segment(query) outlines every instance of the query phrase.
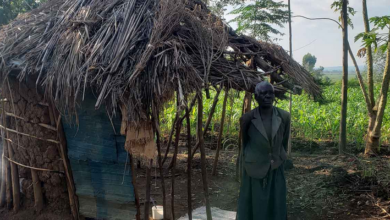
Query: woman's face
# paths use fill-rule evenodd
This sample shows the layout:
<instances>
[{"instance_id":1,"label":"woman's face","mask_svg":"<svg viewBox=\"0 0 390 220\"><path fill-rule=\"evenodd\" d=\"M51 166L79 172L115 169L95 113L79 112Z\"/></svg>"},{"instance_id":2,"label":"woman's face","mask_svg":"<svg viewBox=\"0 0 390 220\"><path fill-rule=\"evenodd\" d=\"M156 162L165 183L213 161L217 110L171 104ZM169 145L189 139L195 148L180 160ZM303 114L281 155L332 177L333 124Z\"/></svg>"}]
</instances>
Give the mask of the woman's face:
<instances>
[{"instance_id":1,"label":"woman's face","mask_svg":"<svg viewBox=\"0 0 390 220\"><path fill-rule=\"evenodd\" d=\"M274 89L272 85L268 83L263 83L256 88L255 94L255 98L261 108L269 108L273 106L273 103L275 99Z\"/></svg>"}]
</instances>

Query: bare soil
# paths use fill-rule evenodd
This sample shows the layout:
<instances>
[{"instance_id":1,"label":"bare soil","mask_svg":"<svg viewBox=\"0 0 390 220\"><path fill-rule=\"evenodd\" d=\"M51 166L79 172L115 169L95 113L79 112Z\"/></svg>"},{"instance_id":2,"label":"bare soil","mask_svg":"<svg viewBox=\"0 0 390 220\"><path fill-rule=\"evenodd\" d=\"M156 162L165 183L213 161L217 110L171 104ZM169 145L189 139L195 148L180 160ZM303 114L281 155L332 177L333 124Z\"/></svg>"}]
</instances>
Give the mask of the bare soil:
<instances>
[{"instance_id":1,"label":"bare soil","mask_svg":"<svg viewBox=\"0 0 390 220\"><path fill-rule=\"evenodd\" d=\"M390 156L382 156L375 158L365 158L360 155L354 155L338 156L333 143L312 144L309 149L306 142L298 141L293 146L294 152L291 157L294 167L286 172L288 192L288 219L292 220L333 219L347 220L366 219L390 219L390 173ZM212 176L211 171L215 152L216 140L212 137L206 144L208 183L211 206L226 210L236 211L239 188L239 183L236 179L236 160L237 154L236 150L222 150L220 156L217 176ZM175 180L175 219L187 214L187 175L186 170L187 152L184 139L180 141ZM192 199L193 209L205 205L200 162L200 154L198 153L194 156L192 171ZM64 212L58 213L51 213L50 208L46 208L44 214L36 215L31 209L22 211L16 214L0 208L0 219L24 220L29 219L70 219L69 213ZM158 205L162 204L161 181L159 171L154 164L152 171L152 180L151 197ZM145 166L136 169L137 183L141 204L141 218L143 214L143 206L145 199ZM171 206L171 177L168 167L174 150L171 149L164 167L167 201L167 206L170 214Z\"/></svg>"}]
</instances>

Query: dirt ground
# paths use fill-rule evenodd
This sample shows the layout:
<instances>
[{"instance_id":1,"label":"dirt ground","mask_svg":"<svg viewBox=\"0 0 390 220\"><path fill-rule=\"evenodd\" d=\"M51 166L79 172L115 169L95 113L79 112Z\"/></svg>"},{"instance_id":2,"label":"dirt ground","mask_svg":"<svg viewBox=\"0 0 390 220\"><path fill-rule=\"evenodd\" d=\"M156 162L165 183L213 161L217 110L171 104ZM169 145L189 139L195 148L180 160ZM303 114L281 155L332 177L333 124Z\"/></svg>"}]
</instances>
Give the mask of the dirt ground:
<instances>
[{"instance_id":1,"label":"dirt ground","mask_svg":"<svg viewBox=\"0 0 390 220\"><path fill-rule=\"evenodd\" d=\"M294 168L286 170L288 193L288 219L293 220L332 219L390 219L390 175L388 171L390 167L390 156L382 156L374 159L351 155L339 156L335 143L325 143L319 144L303 142L300 140L293 142L297 149L291 156ZM208 180L211 206L230 211L236 211L239 188L239 184L236 180L236 151L221 150L217 176L210 175L215 154L215 138L206 144ZM185 142L181 140L179 150L175 184L175 219L187 214L187 178L186 167L187 153ZM203 188L200 164L200 153L195 155L193 163L192 192L193 209L204 206ZM151 196L158 204L162 204L161 183L160 178L153 178ZM171 207L171 178L165 180L167 195L168 211ZM141 188L145 183L145 172L141 169L137 169L137 185ZM141 205L145 197L145 192L139 192ZM154 168L151 175L159 177L159 170ZM174 149L172 149L165 166L169 164ZM143 213L143 205L140 212ZM169 172L166 168L164 172Z\"/></svg>"},{"instance_id":2,"label":"dirt ground","mask_svg":"<svg viewBox=\"0 0 390 220\"><path fill-rule=\"evenodd\" d=\"M294 151L291 157L294 167L286 171L288 194L288 219L292 220L349 219L390 219L390 173L390 156L383 156L376 158L367 158L352 155L342 156L337 155L337 150L332 143L314 144L298 140L293 142ZM236 150L221 150L217 176L211 176L211 170L215 153L216 139L208 139L206 147L210 200L211 206L225 210L236 211L239 188L239 184L236 180ZM180 140L179 151L175 179L175 219L185 215L187 211L187 178L186 167L187 153L185 141ZM204 205L203 187L200 163L200 154L198 153L194 156L192 172L192 197L193 209ZM47 211L42 215L36 215L30 210L24 210L16 214L0 208L0 219L24 220L37 219L41 220L52 219L71 219L67 213L51 213ZM154 167L151 172L152 178L151 197L158 204L162 204L161 181L158 169ZM141 217L143 214L143 205L145 198L145 169L142 165L140 169L136 167L137 183L141 205ZM170 178L165 178L168 211L171 207L171 177L170 172L167 168L174 150L172 148L164 167L164 174Z\"/></svg>"}]
</instances>

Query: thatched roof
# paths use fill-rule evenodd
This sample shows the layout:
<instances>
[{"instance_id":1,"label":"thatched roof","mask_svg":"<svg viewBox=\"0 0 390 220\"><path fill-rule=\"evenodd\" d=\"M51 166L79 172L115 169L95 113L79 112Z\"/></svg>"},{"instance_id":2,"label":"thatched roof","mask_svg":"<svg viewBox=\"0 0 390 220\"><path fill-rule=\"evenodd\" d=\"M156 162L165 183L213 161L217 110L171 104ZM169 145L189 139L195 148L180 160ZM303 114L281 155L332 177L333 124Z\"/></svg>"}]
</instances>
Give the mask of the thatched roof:
<instances>
[{"instance_id":1,"label":"thatched roof","mask_svg":"<svg viewBox=\"0 0 390 220\"><path fill-rule=\"evenodd\" d=\"M320 90L309 73L289 56L281 47L267 43L257 41L249 37L236 35L227 25L210 13L200 0L104 0L51 0L32 11L22 15L0 30L0 72L2 79L16 70L20 81L29 75L45 90L48 97L52 97L60 110L71 112L75 110L76 104L83 95L87 88L93 88L97 98L96 108L100 106L104 101L111 111L117 109L120 104L125 104L128 110L128 119L133 123L148 118L148 111L152 105L159 106L173 95L173 91L178 91L182 95L219 84L240 90L253 91L254 85L268 75L277 83L277 92L283 92L289 90L296 93L298 85L314 96L320 96ZM258 67L264 71L255 71ZM246 64L251 62L251 67Z\"/></svg>"}]
</instances>

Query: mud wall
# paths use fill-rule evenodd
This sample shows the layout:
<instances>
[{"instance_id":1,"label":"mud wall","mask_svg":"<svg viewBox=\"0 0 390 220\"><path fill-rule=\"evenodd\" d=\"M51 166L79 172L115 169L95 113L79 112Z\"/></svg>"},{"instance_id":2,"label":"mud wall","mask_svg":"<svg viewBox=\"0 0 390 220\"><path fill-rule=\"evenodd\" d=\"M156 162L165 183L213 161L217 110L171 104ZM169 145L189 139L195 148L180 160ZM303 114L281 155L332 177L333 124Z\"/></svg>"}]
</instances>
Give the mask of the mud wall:
<instances>
[{"instance_id":1,"label":"mud wall","mask_svg":"<svg viewBox=\"0 0 390 220\"><path fill-rule=\"evenodd\" d=\"M38 171L39 180L41 181L45 204L62 210L69 209L69 202L64 171L63 163L60 157L58 145L47 141L29 137L11 132L7 132L10 146L14 152L14 160L24 165L58 171L63 173ZM5 98L9 101L4 103L5 112L10 113L6 117L6 123L8 128L27 134L44 139L48 139L57 140L57 132L41 125L54 125L49 113L49 109L42 93L37 90L35 84L35 80L25 80L21 82L14 78L11 78L2 85L1 98ZM31 172L29 168L18 166L21 183L22 199L24 205L28 206L33 204L34 199ZM19 117L10 116L10 114L13 114Z\"/></svg>"}]
</instances>

